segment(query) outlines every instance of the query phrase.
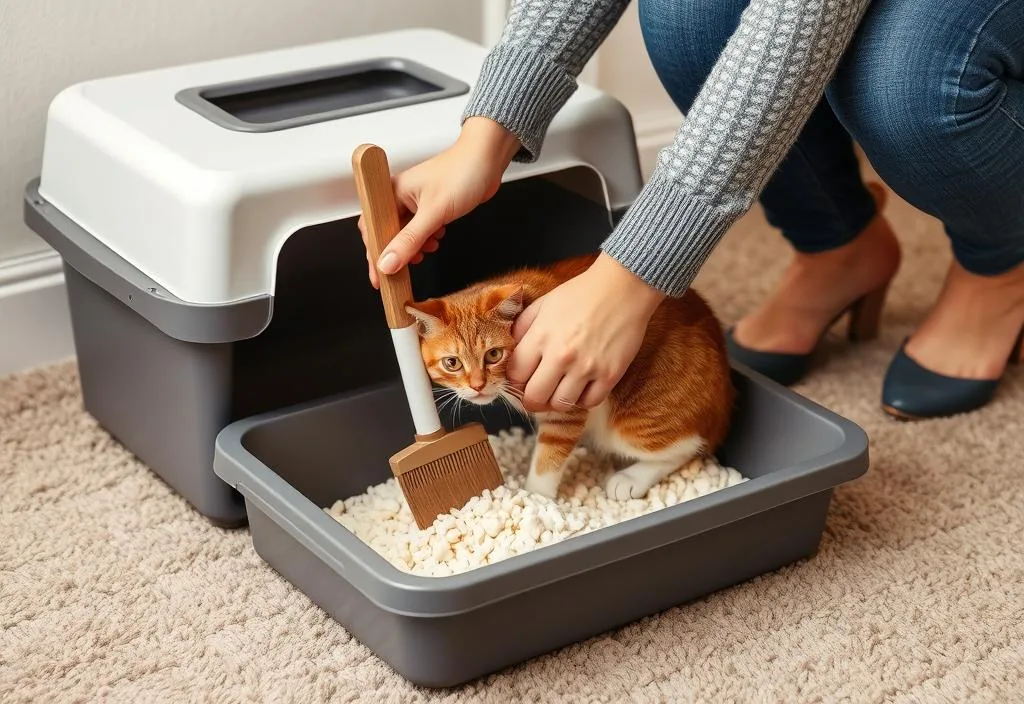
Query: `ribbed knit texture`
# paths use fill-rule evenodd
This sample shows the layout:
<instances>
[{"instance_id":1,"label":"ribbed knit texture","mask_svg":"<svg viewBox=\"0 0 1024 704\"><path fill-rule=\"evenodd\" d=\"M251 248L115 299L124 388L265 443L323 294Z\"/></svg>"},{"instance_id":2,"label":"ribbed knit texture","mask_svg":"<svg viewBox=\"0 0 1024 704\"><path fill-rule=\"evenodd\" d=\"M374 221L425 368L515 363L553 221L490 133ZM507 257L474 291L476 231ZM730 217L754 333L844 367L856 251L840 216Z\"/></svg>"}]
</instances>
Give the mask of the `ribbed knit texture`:
<instances>
[{"instance_id":1,"label":"ribbed knit texture","mask_svg":"<svg viewBox=\"0 0 1024 704\"><path fill-rule=\"evenodd\" d=\"M869 0L752 0L670 145L660 152L655 170L635 202L603 244L603 250L649 284L673 297L683 294L727 229L755 203L764 185L795 140L825 88L851 38ZM488 55L463 117L488 116L514 133L524 146L515 159L530 162L538 157L549 123L577 87L576 77L621 16L629 0L516 0L500 42Z\"/></svg>"},{"instance_id":2,"label":"ribbed knit texture","mask_svg":"<svg viewBox=\"0 0 1024 704\"><path fill-rule=\"evenodd\" d=\"M577 88L575 77L547 56L514 44L499 44L484 60L481 74L501 77L479 84L473 96L472 112L492 116L519 138L523 148L515 159L523 161L533 161L538 157L544 136L553 117Z\"/></svg>"}]
</instances>

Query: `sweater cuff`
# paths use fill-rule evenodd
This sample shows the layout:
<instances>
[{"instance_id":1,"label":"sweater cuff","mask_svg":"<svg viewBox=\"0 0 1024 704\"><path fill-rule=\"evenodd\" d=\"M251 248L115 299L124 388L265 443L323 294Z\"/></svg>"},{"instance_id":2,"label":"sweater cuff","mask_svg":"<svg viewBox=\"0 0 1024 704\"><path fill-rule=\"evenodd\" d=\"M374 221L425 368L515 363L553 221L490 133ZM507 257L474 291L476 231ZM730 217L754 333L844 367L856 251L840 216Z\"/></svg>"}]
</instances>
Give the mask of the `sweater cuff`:
<instances>
[{"instance_id":1,"label":"sweater cuff","mask_svg":"<svg viewBox=\"0 0 1024 704\"><path fill-rule=\"evenodd\" d=\"M671 297L680 297L686 292L714 248L741 213L734 208L716 207L707 201L680 193L680 186L657 171L643 188L637 198L602 245L602 250L652 287Z\"/></svg>"},{"instance_id":2,"label":"sweater cuff","mask_svg":"<svg viewBox=\"0 0 1024 704\"><path fill-rule=\"evenodd\" d=\"M547 57L513 44L499 44L485 56L478 80L462 116L462 123L470 117L481 116L494 120L514 134L523 147L514 157L514 161L533 162L538 158L546 131L557 113L578 87L576 81L571 74Z\"/></svg>"}]
</instances>

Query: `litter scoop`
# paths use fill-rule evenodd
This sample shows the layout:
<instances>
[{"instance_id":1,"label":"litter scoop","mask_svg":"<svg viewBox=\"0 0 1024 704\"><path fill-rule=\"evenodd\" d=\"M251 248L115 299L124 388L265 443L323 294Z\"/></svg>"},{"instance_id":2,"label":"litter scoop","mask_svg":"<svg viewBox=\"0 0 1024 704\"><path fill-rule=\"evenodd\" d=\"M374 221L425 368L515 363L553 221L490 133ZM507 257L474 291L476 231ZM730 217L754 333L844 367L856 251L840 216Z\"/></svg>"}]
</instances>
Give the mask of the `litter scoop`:
<instances>
[{"instance_id":1,"label":"litter scoop","mask_svg":"<svg viewBox=\"0 0 1024 704\"><path fill-rule=\"evenodd\" d=\"M431 382L421 356L417 320L404 308L412 299L411 282L407 266L403 266L396 274L380 276L380 291L415 429L415 442L389 458L390 465L419 528L425 529L440 515L462 506L471 498L502 485L503 478L484 426L479 423L470 423L449 432L443 427L435 404ZM374 262L401 229L386 153L377 145L363 144L353 152L352 163L357 190L361 205L369 255Z\"/></svg>"}]
</instances>

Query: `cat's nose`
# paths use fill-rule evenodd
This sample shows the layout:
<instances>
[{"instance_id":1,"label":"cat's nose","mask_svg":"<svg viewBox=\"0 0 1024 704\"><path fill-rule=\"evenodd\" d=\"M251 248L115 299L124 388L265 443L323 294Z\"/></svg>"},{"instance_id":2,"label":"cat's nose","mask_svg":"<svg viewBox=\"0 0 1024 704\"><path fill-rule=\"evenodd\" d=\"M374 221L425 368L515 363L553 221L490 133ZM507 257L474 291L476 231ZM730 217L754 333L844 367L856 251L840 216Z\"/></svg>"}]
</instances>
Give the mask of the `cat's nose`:
<instances>
[{"instance_id":1,"label":"cat's nose","mask_svg":"<svg viewBox=\"0 0 1024 704\"><path fill-rule=\"evenodd\" d=\"M470 378L470 387L474 390L479 392L485 387L486 383L485 379L481 378Z\"/></svg>"}]
</instances>

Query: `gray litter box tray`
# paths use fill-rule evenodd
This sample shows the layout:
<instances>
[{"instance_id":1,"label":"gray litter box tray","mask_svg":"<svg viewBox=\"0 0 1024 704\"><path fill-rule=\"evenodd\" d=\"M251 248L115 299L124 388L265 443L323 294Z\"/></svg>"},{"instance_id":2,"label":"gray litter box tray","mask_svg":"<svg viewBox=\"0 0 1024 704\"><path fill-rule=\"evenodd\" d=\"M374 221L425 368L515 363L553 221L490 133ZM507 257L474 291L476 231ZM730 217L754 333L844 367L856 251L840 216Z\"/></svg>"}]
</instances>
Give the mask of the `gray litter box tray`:
<instances>
[{"instance_id":1,"label":"gray litter box tray","mask_svg":"<svg viewBox=\"0 0 1024 704\"><path fill-rule=\"evenodd\" d=\"M740 471L749 481L702 497L457 576L438 578L413 576L398 570L322 510L340 499L351 497L391 477L387 457L409 443L414 431L401 387L391 383L231 423L217 435L214 472L244 496L255 551L270 565L402 676L416 684L438 688L457 685L735 584L814 554L818 548L834 488L865 473L869 462L867 437L857 425L736 364L733 371L738 397L733 429L718 459ZM509 425L508 414L501 408L478 415L492 433Z\"/></svg>"}]
</instances>

